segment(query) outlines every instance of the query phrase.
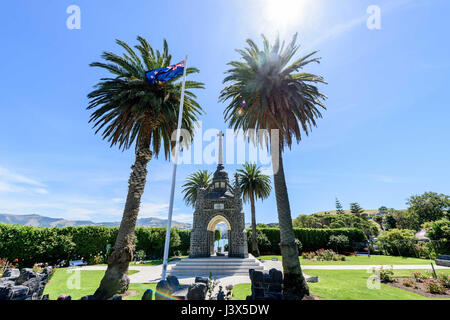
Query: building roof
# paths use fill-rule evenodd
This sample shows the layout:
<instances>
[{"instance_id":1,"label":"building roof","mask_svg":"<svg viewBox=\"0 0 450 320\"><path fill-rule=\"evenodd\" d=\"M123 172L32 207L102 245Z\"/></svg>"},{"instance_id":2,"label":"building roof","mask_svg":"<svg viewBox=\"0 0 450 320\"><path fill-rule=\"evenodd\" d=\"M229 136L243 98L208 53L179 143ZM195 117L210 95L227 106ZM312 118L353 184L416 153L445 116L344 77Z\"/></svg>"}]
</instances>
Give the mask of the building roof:
<instances>
[{"instance_id":1,"label":"building roof","mask_svg":"<svg viewBox=\"0 0 450 320\"><path fill-rule=\"evenodd\" d=\"M205 199L220 199L233 198L234 196L234 195L230 189L226 189L228 190L222 191L214 190L205 195Z\"/></svg>"}]
</instances>

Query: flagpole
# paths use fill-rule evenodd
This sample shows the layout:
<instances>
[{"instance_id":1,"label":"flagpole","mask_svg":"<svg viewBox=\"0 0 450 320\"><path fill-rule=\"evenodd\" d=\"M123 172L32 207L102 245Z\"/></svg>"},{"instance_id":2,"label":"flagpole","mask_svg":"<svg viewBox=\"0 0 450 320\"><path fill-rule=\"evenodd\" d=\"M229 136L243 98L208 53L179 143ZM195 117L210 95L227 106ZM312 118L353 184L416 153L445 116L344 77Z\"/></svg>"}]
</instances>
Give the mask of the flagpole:
<instances>
[{"instance_id":1,"label":"flagpole","mask_svg":"<svg viewBox=\"0 0 450 320\"><path fill-rule=\"evenodd\" d=\"M166 232L164 251L162 275L161 276L162 280L166 280L166 275L167 269L169 248L170 242L170 235L172 219L173 207L174 197L174 193L176 177L177 166L179 153L179 142L181 134L181 130L183 111L184 99L186 76L187 64L187 60L188 56L186 55L184 63L183 79L180 103L179 110L175 149L174 162L172 176L172 180L170 198L168 217Z\"/></svg>"}]
</instances>

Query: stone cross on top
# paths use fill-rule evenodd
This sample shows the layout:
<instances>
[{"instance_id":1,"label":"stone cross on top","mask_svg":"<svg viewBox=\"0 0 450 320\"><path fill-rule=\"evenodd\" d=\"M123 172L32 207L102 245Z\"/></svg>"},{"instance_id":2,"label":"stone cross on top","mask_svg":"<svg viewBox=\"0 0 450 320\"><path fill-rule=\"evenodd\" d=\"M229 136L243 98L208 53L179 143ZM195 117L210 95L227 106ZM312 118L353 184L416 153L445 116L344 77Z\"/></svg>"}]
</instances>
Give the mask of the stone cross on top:
<instances>
[{"instance_id":1,"label":"stone cross on top","mask_svg":"<svg viewBox=\"0 0 450 320\"><path fill-rule=\"evenodd\" d=\"M218 165L223 165L223 149L222 151L223 143L223 137L224 135L222 131L220 131L217 135L219 139L219 144L218 161Z\"/></svg>"}]
</instances>

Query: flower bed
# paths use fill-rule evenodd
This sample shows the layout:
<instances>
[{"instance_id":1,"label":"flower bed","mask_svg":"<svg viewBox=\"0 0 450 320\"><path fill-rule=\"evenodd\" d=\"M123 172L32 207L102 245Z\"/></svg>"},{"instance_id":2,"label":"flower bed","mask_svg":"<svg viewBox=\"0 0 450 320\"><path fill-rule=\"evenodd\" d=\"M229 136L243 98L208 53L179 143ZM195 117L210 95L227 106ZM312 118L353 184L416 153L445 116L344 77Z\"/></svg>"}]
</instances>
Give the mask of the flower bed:
<instances>
[{"instance_id":1,"label":"flower bed","mask_svg":"<svg viewBox=\"0 0 450 320\"><path fill-rule=\"evenodd\" d=\"M319 250L312 252L304 252L302 255L303 258L312 261L345 261L345 256L343 255L338 254L332 250L330 249L327 250L323 249L319 249Z\"/></svg>"},{"instance_id":2,"label":"flower bed","mask_svg":"<svg viewBox=\"0 0 450 320\"><path fill-rule=\"evenodd\" d=\"M392 282L388 283L389 285L419 294L426 297L437 298L450 298L450 276L445 274L438 274L437 280L429 275L419 272L413 272L411 277L393 278Z\"/></svg>"}]
</instances>

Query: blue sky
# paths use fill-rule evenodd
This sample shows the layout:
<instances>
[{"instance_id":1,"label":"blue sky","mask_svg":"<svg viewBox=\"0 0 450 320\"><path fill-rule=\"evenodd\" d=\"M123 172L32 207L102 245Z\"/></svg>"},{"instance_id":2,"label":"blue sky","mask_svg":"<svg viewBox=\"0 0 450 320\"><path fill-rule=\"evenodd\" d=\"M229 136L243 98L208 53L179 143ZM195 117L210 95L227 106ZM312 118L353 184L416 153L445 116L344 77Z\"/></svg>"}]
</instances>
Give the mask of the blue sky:
<instances>
[{"instance_id":1,"label":"blue sky","mask_svg":"<svg viewBox=\"0 0 450 320\"><path fill-rule=\"evenodd\" d=\"M121 52L113 40L120 39L134 45L137 34L146 37L155 48L161 48L163 38L167 39L175 63L189 53L189 63L202 71L194 78L206 83L206 89L198 92L199 101L207 113L202 117L203 129L226 129L222 113L225 105L217 102L227 62L239 58L234 49L243 47L248 37L260 43L261 32L272 39L278 34L288 42L296 31L302 46L298 56L318 49L323 62L306 70L323 76L330 84L320 89L330 98L325 102L328 109L311 134L284 155L287 181L293 216L332 209L337 196L347 209L350 202L359 202L363 208L374 209L382 206L404 208L408 196L428 191L450 193L448 161L450 155L448 126L450 115L447 91L450 78L450 45L448 41L449 20L444 16L450 9L448 0L334 1L317 0L135 1L50 0L46 1L7 1L0 12L1 56L2 66L0 110L0 213L38 214L69 219L87 219L99 222L120 220L127 189L127 182L134 157L133 150L123 152L97 137L88 122L87 95L104 73L87 65L98 60L103 50ZM162 158L151 161L141 212L142 217L166 218L169 198L171 163ZM183 204L180 186L184 178L193 171L204 168L213 170L215 165L179 165L175 202L174 219L191 222L192 210ZM274 195L256 207L258 222L278 221ZM66 8L73 3L81 8L81 30L68 30ZM369 30L365 24L370 15L365 11L370 4L381 7L381 30ZM231 176L238 164L225 166ZM245 206L246 220L249 223L249 206Z\"/></svg>"}]
</instances>

